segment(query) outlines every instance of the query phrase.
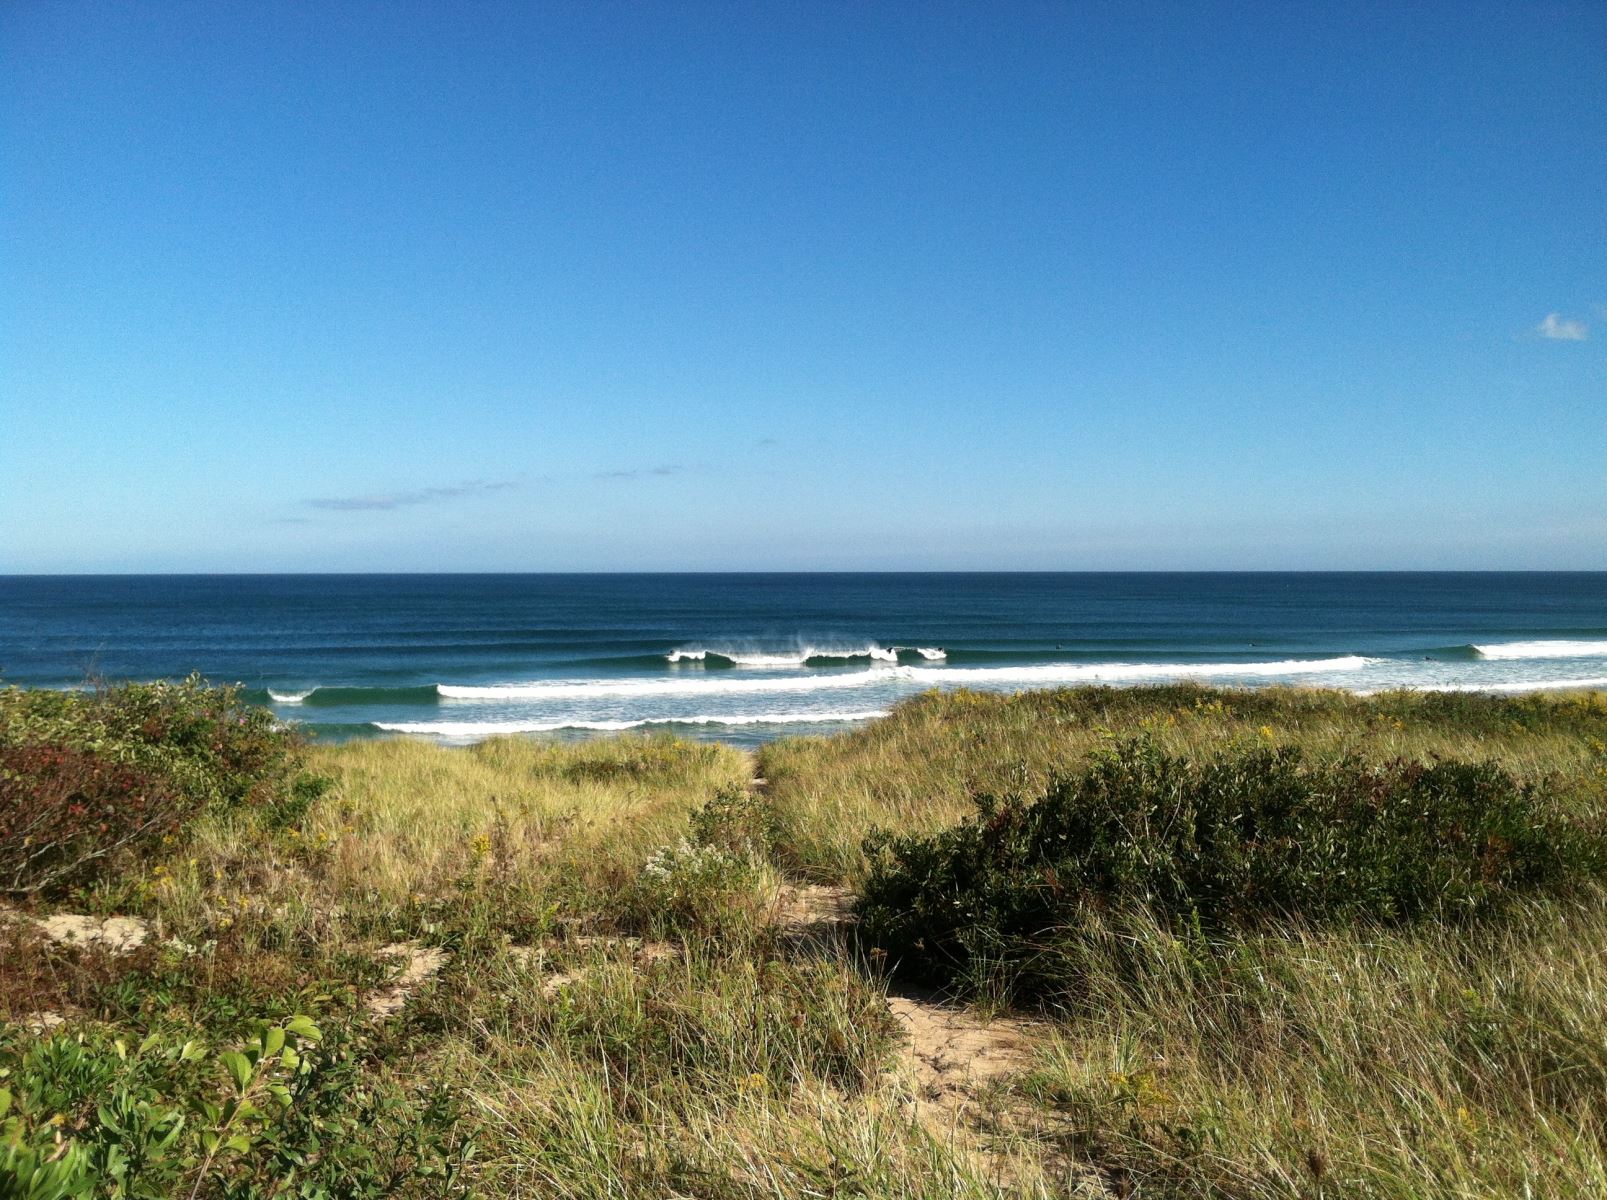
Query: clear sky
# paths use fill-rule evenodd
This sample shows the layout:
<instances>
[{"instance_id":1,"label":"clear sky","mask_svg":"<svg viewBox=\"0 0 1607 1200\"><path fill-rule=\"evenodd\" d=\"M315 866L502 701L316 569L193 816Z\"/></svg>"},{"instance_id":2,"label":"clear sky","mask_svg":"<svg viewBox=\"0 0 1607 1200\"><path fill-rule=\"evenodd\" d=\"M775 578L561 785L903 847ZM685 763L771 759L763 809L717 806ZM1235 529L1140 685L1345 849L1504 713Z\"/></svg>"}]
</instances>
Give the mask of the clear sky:
<instances>
[{"instance_id":1,"label":"clear sky","mask_svg":"<svg viewBox=\"0 0 1607 1200\"><path fill-rule=\"evenodd\" d=\"M1607 4L1583 3L1106 4L92 3L9 0L0 14L0 571L791 569L1607 568Z\"/></svg>"}]
</instances>

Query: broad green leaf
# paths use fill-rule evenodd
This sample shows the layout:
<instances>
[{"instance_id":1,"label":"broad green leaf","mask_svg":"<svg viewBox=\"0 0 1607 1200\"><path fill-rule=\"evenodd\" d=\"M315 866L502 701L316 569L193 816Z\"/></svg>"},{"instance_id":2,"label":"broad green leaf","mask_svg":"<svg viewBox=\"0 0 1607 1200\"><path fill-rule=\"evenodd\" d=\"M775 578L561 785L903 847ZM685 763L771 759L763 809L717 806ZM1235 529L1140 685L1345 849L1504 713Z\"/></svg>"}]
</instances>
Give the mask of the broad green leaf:
<instances>
[{"instance_id":1,"label":"broad green leaf","mask_svg":"<svg viewBox=\"0 0 1607 1200\"><path fill-rule=\"evenodd\" d=\"M251 1079L253 1072L252 1064L245 1055L234 1051L228 1051L219 1055L219 1059L230 1073L240 1091L244 1091Z\"/></svg>"}]
</instances>

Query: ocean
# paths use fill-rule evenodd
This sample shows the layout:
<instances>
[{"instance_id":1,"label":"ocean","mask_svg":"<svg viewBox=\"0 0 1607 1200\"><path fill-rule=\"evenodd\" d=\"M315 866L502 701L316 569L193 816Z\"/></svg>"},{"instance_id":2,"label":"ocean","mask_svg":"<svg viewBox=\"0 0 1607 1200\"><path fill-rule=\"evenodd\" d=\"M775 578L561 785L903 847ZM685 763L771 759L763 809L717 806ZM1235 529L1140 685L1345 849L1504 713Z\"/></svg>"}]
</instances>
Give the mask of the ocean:
<instances>
[{"instance_id":1,"label":"ocean","mask_svg":"<svg viewBox=\"0 0 1607 1200\"><path fill-rule=\"evenodd\" d=\"M507 732L569 737L626 729L657 729L748 745L785 734L834 732L873 718L904 698L930 688L1009 690L1099 683L1119 685L1190 678L1230 686L1322 685L1364 692L1393 687L1514 692L1550 687L1607 687L1607 573L1385 573L877 574L0 576L0 684L77 687L89 680L178 678L192 672L244 687L246 697L328 739L413 734L461 743Z\"/></svg>"}]
</instances>

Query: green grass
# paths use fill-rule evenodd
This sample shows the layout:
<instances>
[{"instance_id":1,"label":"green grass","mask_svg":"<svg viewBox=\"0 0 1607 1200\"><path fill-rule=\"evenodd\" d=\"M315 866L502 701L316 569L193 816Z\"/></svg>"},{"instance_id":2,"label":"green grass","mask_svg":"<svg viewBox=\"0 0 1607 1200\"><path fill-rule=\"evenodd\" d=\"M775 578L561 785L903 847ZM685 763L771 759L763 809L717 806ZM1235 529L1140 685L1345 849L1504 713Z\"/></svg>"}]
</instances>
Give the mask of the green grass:
<instances>
[{"instance_id":1,"label":"green grass","mask_svg":"<svg viewBox=\"0 0 1607 1200\"><path fill-rule=\"evenodd\" d=\"M1475 695L1391 693L1369 698L1313 689L1217 690L1184 684L1141 688L1075 688L1007 695L969 692L924 695L900 705L890 718L833 738L779 740L760 751L760 763L783 835L779 852L789 869L803 877L859 885L867 869L861 842L876 827L899 833L935 833L971 815L975 794L1041 790L1052 773L1077 767L1112 736L1151 735L1163 750L1198 757L1233 742L1300 747L1316 756L1355 755L1367 760L1455 758L1498 763L1522 779L1554 775L1568 788L1596 787L1607 760L1607 693L1495 698Z\"/></svg>"},{"instance_id":2,"label":"green grass","mask_svg":"<svg viewBox=\"0 0 1607 1200\"><path fill-rule=\"evenodd\" d=\"M1194 922L1088 883L1074 975L1034 1026L1025 1062L956 1108L920 1094L885 994L906 981L870 944L796 937L773 920L786 881L865 884L867 833L929 838L975 815L975 792L1044 796L1054 775L1077 777L1096 750L1133 735L1189 762L1295 747L1305 762L1484 761L1574 818L1599 813L1607 783L1607 699L1389 695L1368 699L1314 691L1225 692L1172 688L918 697L883 721L837 738L775 742L753 757L724 747L633 737L569 744L503 738L464 750L399 739L298 751L298 768L333 781L289 821L276 805L214 805L78 892L31 900L0 929L0 1083L14 1100L0 1120L0 1181L29 1153L95 1171L112 1146L151 1147L103 1105L111 1089L151 1117L182 1110L195 1139L147 1176L156 1195L271 1196L321 1180L376 1195L518 1197L1245 1197L1590 1197L1607 1191L1607 900L1594 884L1515 889L1485 913L1448 921L1430 905L1406 922L1367 909L1277 910L1254 921ZM206 1158L210 1111L238 1091L235 1058L300 1015L317 1023L289 1108L250 1126L245 1149ZM126 958L47 944L25 919L59 908L139 914L153 922L153 942ZM365 1003L397 968L382 951L402 941L446 951L445 967L388 1020L372 1020ZM46 1010L68 1021L43 1038L26 1021ZM742 790L754 773L770 780L758 800ZM249 1078L245 1094L268 1096L266 1075Z\"/></svg>"}]
</instances>

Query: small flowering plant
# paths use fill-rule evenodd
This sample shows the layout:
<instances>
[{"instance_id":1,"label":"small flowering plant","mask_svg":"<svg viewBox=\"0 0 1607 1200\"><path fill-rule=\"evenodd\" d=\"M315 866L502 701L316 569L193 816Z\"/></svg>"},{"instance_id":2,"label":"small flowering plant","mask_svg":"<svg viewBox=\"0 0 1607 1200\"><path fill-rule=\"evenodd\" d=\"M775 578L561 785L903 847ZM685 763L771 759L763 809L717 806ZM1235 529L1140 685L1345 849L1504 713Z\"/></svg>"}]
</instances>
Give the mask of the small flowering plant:
<instances>
[{"instance_id":1,"label":"small flowering plant","mask_svg":"<svg viewBox=\"0 0 1607 1200\"><path fill-rule=\"evenodd\" d=\"M722 848L684 839L655 851L642 868L637 887L639 906L657 922L677 927L702 927L717 923L721 911L729 908L733 894L751 885L756 868L752 861Z\"/></svg>"}]
</instances>

